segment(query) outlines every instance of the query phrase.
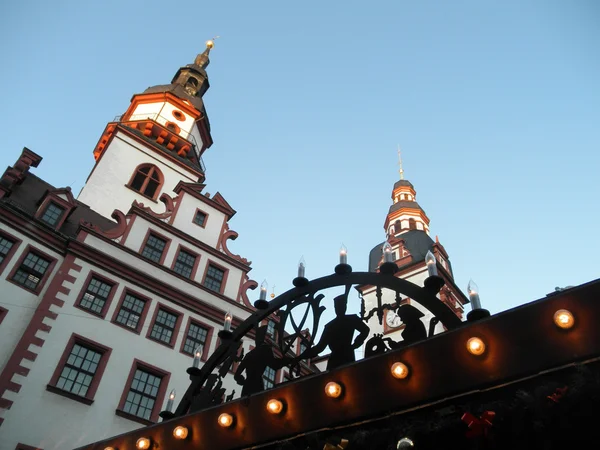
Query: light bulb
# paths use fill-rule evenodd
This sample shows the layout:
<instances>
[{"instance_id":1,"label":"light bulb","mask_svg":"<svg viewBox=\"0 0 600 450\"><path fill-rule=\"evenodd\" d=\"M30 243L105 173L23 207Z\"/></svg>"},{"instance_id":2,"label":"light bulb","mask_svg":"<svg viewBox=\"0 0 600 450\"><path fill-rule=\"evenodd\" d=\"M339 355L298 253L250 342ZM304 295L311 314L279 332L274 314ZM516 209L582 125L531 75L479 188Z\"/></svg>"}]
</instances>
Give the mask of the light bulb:
<instances>
[{"instance_id":1,"label":"light bulb","mask_svg":"<svg viewBox=\"0 0 600 450\"><path fill-rule=\"evenodd\" d=\"M224 325L223 329L225 330L223 331L230 331L233 317L230 311L228 311L225 316Z\"/></svg>"},{"instance_id":2,"label":"light bulb","mask_svg":"<svg viewBox=\"0 0 600 450\"><path fill-rule=\"evenodd\" d=\"M428 251L426 255L425 260L427 267L429 276L436 276L438 275L436 259L434 255L431 251Z\"/></svg>"},{"instance_id":3,"label":"light bulb","mask_svg":"<svg viewBox=\"0 0 600 450\"><path fill-rule=\"evenodd\" d=\"M486 347L485 344L480 338L476 337L471 337L467 342L467 348L470 353L474 355L478 356L482 355L485 351Z\"/></svg>"},{"instance_id":4,"label":"light bulb","mask_svg":"<svg viewBox=\"0 0 600 450\"><path fill-rule=\"evenodd\" d=\"M274 414L278 414L282 412L283 410L283 402L279 400L275 399L272 399L268 401L267 405L267 409L270 413Z\"/></svg>"},{"instance_id":5,"label":"light bulb","mask_svg":"<svg viewBox=\"0 0 600 450\"><path fill-rule=\"evenodd\" d=\"M468 284L467 290L470 298L471 304L473 310L477 309L481 309L481 303L479 295L479 289L476 283L471 279Z\"/></svg>"},{"instance_id":6,"label":"light bulb","mask_svg":"<svg viewBox=\"0 0 600 450\"><path fill-rule=\"evenodd\" d=\"M173 432L173 436L177 439L181 440L185 439L188 435L188 428L184 426L178 426L174 428Z\"/></svg>"},{"instance_id":7,"label":"light bulb","mask_svg":"<svg viewBox=\"0 0 600 450\"><path fill-rule=\"evenodd\" d=\"M383 246L382 250L383 250L384 259L384 263L388 263L393 262L393 249L391 245L388 241L386 241Z\"/></svg>"},{"instance_id":8,"label":"light bulb","mask_svg":"<svg viewBox=\"0 0 600 450\"><path fill-rule=\"evenodd\" d=\"M564 329L569 329L573 327L574 323L574 318L573 314L569 311L565 309L558 309L555 313L553 318L555 323L559 328Z\"/></svg>"},{"instance_id":9,"label":"light bulb","mask_svg":"<svg viewBox=\"0 0 600 450\"><path fill-rule=\"evenodd\" d=\"M194 352L193 367L195 368L199 368L200 363L203 351L203 347L202 345L198 345L195 350Z\"/></svg>"},{"instance_id":10,"label":"light bulb","mask_svg":"<svg viewBox=\"0 0 600 450\"><path fill-rule=\"evenodd\" d=\"M403 379L407 377L409 373L409 369L408 368L404 363L400 362L397 362L393 364L391 368L391 372L394 377L398 379Z\"/></svg>"},{"instance_id":11,"label":"light bulb","mask_svg":"<svg viewBox=\"0 0 600 450\"><path fill-rule=\"evenodd\" d=\"M229 414L225 413L224 413L219 416L218 421L219 425L223 427L230 427L233 423L233 416Z\"/></svg>"},{"instance_id":12,"label":"light bulb","mask_svg":"<svg viewBox=\"0 0 600 450\"><path fill-rule=\"evenodd\" d=\"M337 398L341 395L343 390L341 385L335 382L330 382L326 384L325 389L326 395L332 398Z\"/></svg>"},{"instance_id":13,"label":"light bulb","mask_svg":"<svg viewBox=\"0 0 600 450\"><path fill-rule=\"evenodd\" d=\"M151 444L151 442L149 438L141 437L143 438L139 438L136 442L136 448L142 450L146 450L150 448Z\"/></svg>"},{"instance_id":14,"label":"light bulb","mask_svg":"<svg viewBox=\"0 0 600 450\"><path fill-rule=\"evenodd\" d=\"M301 258L298 265L298 276L299 278L303 278L305 277L305 273L306 263L303 256Z\"/></svg>"},{"instance_id":15,"label":"light bulb","mask_svg":"<svg viewBox=\"0 0 600 450\"><path fill-rule=\"evenodd\" d=\"M266 280L266 279L261 283L260 290L260 300L266 300L266 297L268 288L268 284Z\"/></svg>"},{"instance_id":16,"label":"light bulb","mask_svg":"<svg viewBox=\"0 0 600 450\"><path fill-rule=\"evenodd\" d=\"M340 254L340 264L347 264L347 248L342 243L339 254Z\"/></svg>"}]
</instances>

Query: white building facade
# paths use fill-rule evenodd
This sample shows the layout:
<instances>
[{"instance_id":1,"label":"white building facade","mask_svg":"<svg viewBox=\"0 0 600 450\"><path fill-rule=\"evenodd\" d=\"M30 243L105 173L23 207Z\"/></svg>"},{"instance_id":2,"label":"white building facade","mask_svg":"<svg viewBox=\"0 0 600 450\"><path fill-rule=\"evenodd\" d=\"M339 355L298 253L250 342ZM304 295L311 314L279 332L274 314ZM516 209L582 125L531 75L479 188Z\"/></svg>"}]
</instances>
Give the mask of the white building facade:
<instances>
[{"instance_id":1,"label":"white building facade","mask_svg":"<svg viewBox=\"0 0 600 450\"><path fill-rule=\"evenodd\" d=\"M202 96L209 87L206 72L210 47L190 65L180 68L170 85L152 87L132 99L131 106L119 120L108 124L93 152L96 162L77 200L68 188L54 188L30 172L43 158L25 148L15 165L7 169L0 181L0 450L69 449L156 422L166 405L169 392L175 388L180 398L190 382L185 368L191 367L196 349L204 362L219 344L217 334L228 311L233 315L233 328L255 311L247 295L258 286L250 277L251 262L227 249L228 241L239 236L228 225L235 212L220 193L211 196L205 192L202 154L213 143ZM227 395L241 391L231 373L223 380ZM265 372L265 388L283 380L285 373ZM254 343L250 339L242 345L247 352Z\"/></svg>"}]
</instances>

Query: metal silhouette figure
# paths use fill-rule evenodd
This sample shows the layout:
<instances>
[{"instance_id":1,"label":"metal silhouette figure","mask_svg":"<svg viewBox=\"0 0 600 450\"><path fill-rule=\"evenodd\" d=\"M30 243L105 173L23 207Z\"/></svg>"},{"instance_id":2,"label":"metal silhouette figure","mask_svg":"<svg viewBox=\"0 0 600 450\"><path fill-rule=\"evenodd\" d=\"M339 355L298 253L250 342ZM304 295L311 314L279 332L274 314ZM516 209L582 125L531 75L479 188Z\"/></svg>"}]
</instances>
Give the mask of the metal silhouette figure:
<instances>
[{"instance_id":1,"label":"metal silhouette figure","mask_svg":"<svg viewBox=\"0 0 600 450\"><path fill-rule=\"evenodd\" d=\"M241 396L245 396L257 393L265 390L263 375L267 367L271 367L275 372L291 361L291 358L276 358L273 350L273 346L265 341L267 330L267 326L257 327L255 341L256 347L248 352L239 365L235 373L234 378L237 383L242 386ZM242 375L245 370L246 376Z\"/></svg>"},{"instance_id":2,"label":"metal silhouette figure","mask_svg":"<svg viewBox=\"0 0 600 450\"><path fill-rule=\"evenodd\" d=\"M347 285L345 293L334 298L334 308L337 316L325 326L322 336L318 344L307 350L302 356L304 358L310 358L316 356L328 346L331 352L328 362L327 371L355 361L355 357L354 350L360 347L368 336L370 329L357 314L346 315L347 308L348 294L351 285ZM359 335L354 340L354 335L355 331L359 331Z\"/></svg>"},{"instance_id":3,"label":"metal silhouette figure","mask_svg":"<svg viewBox=\"0 0 600 450\"><path fill-rule=\"evenodd\" d=\"M191 406L191 411L197 411L222 403L223 396L225 392L225 389L221 387L222 383L217 374L211 374L204 385L194 399Z\"/></svg>"}]
</instances>

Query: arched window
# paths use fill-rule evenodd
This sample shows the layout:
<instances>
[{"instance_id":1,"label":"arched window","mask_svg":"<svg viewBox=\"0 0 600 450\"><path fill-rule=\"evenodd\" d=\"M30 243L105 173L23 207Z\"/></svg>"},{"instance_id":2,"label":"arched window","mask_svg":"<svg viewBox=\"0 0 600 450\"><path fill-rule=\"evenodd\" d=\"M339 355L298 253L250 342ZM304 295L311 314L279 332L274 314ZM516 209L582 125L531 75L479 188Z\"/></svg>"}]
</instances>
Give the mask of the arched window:
<instances>
[{"instance_id":1,"label":"arched window","mask_svg":"<svg viewBox=\"0 0 600 450\"><path fill-rule=\"evenodd\" d=\"M400 233L402 227L401 226L401 222L400 220L396 220L394 223L394 229L396 234Z\"/></svg>"},{"instance_id":2,"label":"arched window","mask_svg":"<svg viewBox=\"0 0 600 450\"><path fill-rule=\"evenodd\" d=\"M138 166L133 176L129 185L132 189L150 198L155 199L157 196L164 179L161 171L156 166L149 164L143 164Z\"/></svg>"},{"instance_id":3,"label":"arched window","mask_svg":"<svg viewBox=\"0 0 600 450\"><path fill-rule=\"evenodd\" d=\"M409 229L413 230L417 228L415 219L410 218L409 221Z\"/></svg>"}]
</instances>

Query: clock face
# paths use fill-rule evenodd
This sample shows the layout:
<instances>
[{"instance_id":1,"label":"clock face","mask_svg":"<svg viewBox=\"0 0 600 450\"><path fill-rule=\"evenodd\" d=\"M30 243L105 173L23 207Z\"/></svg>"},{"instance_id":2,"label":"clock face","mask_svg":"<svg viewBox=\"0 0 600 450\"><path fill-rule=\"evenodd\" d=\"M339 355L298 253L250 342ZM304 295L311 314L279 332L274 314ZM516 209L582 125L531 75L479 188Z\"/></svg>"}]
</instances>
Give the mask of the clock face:
<instances>
[{"instance_id":1,"label":"clock face","mask_svg":"<svg viewBox=\"0 0 600 450\"><path fill-rule=\"evenodd\" d=\"M399 327L402 323L402 322L399 316L393 311L387 311L386 318L386 322L387 326L391 328L395 328Z\"/></svg>"}]
</instances>

